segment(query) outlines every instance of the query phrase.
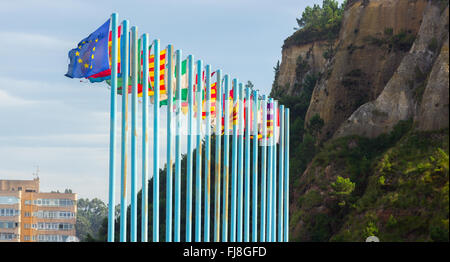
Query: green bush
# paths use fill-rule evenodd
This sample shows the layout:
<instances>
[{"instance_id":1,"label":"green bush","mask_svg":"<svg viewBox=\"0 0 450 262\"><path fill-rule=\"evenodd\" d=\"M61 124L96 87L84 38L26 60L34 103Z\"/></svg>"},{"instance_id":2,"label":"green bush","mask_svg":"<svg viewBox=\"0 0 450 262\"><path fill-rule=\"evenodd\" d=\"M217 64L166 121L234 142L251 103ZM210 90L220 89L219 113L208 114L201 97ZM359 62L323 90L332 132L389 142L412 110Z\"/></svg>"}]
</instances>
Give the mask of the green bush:
<instances>
[{"instance_id":1,"label":"green bush","mask_svg":"<svg viewBox=\"0 0 450 262\"><path fill-rule=\"evenodd\" d=\"M438 42L436 38L437 37L433 37L428 45L428 49L433 52L436 52L438 47Z\"/></svg>"},{"instance_id":2,"label":"green bush","mask_svg":"<svg viewBox=\"0 0 450 262\"><path fill-rule=\"evenodd\" d=\"M351 194L355 188L355 183L351 182L349 178L344 178L340 176L337 176L336 181L331 183L331 186L334 191L333 194L340 196L347 196Z\"/></svg>"},{"instance_id":3,"label":"green bush","mask_svg":"<svg viewBox=\"0 0 450 262\"><path fill-rule=\"evenodd\" d=\"M393 28L385 28L384 33L385 35L392 36L393 34Z\"/></svg>"},{"instance_id":4,"label":"green bush","mask_svg":"<svg viewBox=\"0 0 450 262\"><path fill-rule=\"evenodd\" d=\"M295 28L296 32L285 40L283 47L284 48L294 45L298 45L308 43L315 41L320 41L330 39L335 39L338 37L341 25L342 18L346 1L344 1L340 6L337 0L324 0L321 6L316 4L312 6L307 6L303 12L300 19L296 18L297 22L298 28Z\"/></svg>"}]
</instances>

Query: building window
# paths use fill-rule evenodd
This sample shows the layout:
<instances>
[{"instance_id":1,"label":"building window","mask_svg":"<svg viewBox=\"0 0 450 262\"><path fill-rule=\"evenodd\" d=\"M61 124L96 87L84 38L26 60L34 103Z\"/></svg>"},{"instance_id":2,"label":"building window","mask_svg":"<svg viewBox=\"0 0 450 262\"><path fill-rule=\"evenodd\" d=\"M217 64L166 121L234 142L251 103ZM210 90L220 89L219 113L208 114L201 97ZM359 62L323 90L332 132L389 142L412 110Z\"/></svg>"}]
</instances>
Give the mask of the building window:
<instances>
[{"instance_id":1,"label":"building window","mask_svg":"<svg viewBox=\"0 0 450 262\"><path fill-rule=\"evenodd\" d=\"M75 217L75 213L67 211L39 211L33 213L33 216L39 218L60 219L70 219Z\"/></svg>"},{"instance_id":2,"label":"building window","mask_svg":"<svg viewBox=\"0 0 450 262\"><path fill-rule=\"evenodd\" d=\"M29 212L25 212L24 216L26 217L30 217L31 215L31 213Z\"/></svg>"},{"instance_id":3,"label":"building window","mask_svg":"<svg viewBox=\"0 0 450 262\"><path fill-rule=\"evenodd\" d=\"M13 233L0 233L0 240L11 240L16 239L17 235Z\"/></svg>"},{"instance_id":4,"label":"building window","mask_svg":"<svg viewBox=\"0 0 450 262\"><path fill-rule=\"evenodd\" d=\"M40 206L73 206L75 203L75 201L70 199L38 199L34 201L34 204Z\"/></svg>"},{"instance_id":5,"label":"building window","mask_svg":"<svg viewBox=\"0 0 450 262\"><path fill-rule=\"evenodd\" d=\"M7 221L0 221L0 228L3 229L12 229L17 227L17 222Z\"/></svg>"},{"instance_id":6,"label":"building window","mask_svg":"<svg viewBox=\"0 0 450 262\"><path fill-rule=\"evenodd\" d=\"M18 216L19 214L19 210L10 208L1 208L0 211L0 216Z\"/></svg>"},{"instance_id":7,"label":"building window","mask_svg":"<svg viewBox=\"0 0 450 262\"><path fill-rule=\"evenodd\" d=\"M38 241L41 242L65 242L67 240L68 236L69 235L56 235L44 234L40 234L42 235L38 235Z\"/></svg>"},{"instance_id":8,"label":"building window","mask_svg":"<svg viewBox=\"0 0 450 262\"><path fill-rule=\"evenodd\" d=\"M17 204L19 203L19 199L17 197L11 196L0 196L0 204L6 204L8 205L13 204Z\"/></svg>"},{"instance_id":9,"label":"building window","mask_svg":"<svg viewBox=\"0 0 450 262\"><path fill-rule=\"evenodd\" d=\"M31 240L30 239L30 236L24 236L24 240L27 241Z\"/></svg>"}]
</instances>

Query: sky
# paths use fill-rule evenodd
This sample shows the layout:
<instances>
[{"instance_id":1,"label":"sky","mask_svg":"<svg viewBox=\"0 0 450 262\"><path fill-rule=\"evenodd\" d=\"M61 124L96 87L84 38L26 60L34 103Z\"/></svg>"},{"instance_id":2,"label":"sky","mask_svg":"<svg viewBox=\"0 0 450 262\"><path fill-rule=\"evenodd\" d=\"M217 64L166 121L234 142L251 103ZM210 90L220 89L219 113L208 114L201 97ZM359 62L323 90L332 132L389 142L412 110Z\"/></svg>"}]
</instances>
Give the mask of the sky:
<instances>
[{"instance_id":1,"label":"sky","mask_svg":"<svg viewBox=\"0 0 450 262\"><path fill-rule=\"evenodd\" d=\"M163 1L141 0L114 1L96 0L0 0L0 179L31 179L39 167L40 189L44 192L69 189L78 194L78 198L99 198L106 202L108 198L109 124L110 92L105 83L92 84L80 79L71 79L64 76L67 71L69 50L76 47L77 43L99 27L116 11L119 15L119 21L126 19L133 25L137 26L139 34L148 33L151 39L160 39L162 48L171 43L175 49L182 49L184 56L190 54L224 73L245 83L250 80L261 93L268 95L274 78L273 68L281 56L283 41L294 32L296 20L307 5L319 4L322 0L280 0L276 1L262 0L167 0ZM163 107L161 114L160 141L166 141L166 112ZM116 158L116 190L120 189L120 159ZM164 165L166 149L163 142L160 148L160 166ZM138 189L142 185L138 175ZM120 192L116 192L116 199L120 199ZM122 117L118 112L118 124ZM120 127L118 127L118 139L120 139ZM120 140L116 152L120 152ZM184 137L183 144L184 150L186 142Z\"/></svg>"}]
</instances>

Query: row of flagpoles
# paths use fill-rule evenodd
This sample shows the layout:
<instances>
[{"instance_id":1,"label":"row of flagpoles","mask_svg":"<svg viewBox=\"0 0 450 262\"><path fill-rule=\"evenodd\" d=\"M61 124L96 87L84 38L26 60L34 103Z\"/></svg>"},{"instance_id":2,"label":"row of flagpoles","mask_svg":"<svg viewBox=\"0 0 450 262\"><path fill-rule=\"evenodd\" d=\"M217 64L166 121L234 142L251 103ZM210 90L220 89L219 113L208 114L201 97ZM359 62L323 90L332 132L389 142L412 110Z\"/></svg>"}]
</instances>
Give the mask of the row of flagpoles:
<instances>
[{"instance_id":1,"label":"row of flagpoles","mask_svg":"<svg viewBox=\"0 0 450 262\"><path fill-rule=\"evenodd\" d=\"M195 221L194 241L210 241L211 171L210 167L212 126L215 136L214 225L212 241L289 241L289 109L264 95L261 100L257 91L246 88L235 78L222 74L220 70L211 73L211 65L204 66L200 59L195 64L192 54L182 61L182 50L174 50L171 44L164 51L166 61L161 62L161 56L154 55L150 61L150 49L155 54L161 54L159 39L150 43L148 34L143 34L139 40L136 26L130 28L127 19L122 22L119 35L118 16L115 12L111 17L111 67L110 84L111 85L109 179L108 242L114 242L115 175L116 136L118 81L122 86L121 159L120 242L127 242L127 197L128 95L128 85L131 89L131 188L130 241L137 242L137 119L139 84L142 84L142 162L141 241L148 241L148 204L149 114L150 98L154 107L153 124L153 242L160 242L159 231L159 174L160 112L162 84L167 97L167 136L166 241L180 241L181 222L181 114L183 106L183 86L182 80L183 62L187 65L187 112L188 122L187 145L186 223L185 242L192 242L192 228ZM202 173L202 121L206 121L204 168ZM195 192L193 190L194 148L196 148L195 165ZM204 216L202 222L202 185L204 181ZM231 192L229 192L230 158L231 151ZM195 215L193 214L192 197L195 193ZM175 155L171 150L175 141ZM223 150L223 166L221 166L221 154ZM211 76L217 79L213 85ZM154 62L152 71L149 62ZM194 124L198 131L193 133ZM138 79L151 79L142 82ZM230 221L228 215L229 209L231 214ZM120 58L120 70L117 64ZM257 151L261 145L261 154ZM215 99L210 99L215 93Z\"/></svg>"}]
</instances>

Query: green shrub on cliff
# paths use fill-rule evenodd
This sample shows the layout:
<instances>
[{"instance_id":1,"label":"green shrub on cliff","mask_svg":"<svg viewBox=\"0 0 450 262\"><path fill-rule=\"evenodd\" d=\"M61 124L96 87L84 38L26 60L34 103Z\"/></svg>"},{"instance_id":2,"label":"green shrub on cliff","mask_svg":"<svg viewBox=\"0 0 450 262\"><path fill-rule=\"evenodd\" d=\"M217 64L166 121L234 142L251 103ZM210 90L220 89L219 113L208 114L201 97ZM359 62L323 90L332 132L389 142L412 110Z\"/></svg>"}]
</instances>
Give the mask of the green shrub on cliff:
<instances>
[{"instance_id":1,"label":"green shrub on cliff","mask_svg":"<svg viewBox=\"0 0 450 262\"><path fill-rule=\"evenodd\" d=\"M298 30L291 36L286 39L284 43L284 48L292 45L301 44L314 41L326 40L330 37L334 39L338 36L341 25L342 18L346 1L339 5L339 2L335 0L324 0L321 6L316 4L313 6L306 7L301 16L302 17L296 19L299 26L293 29Z\"/></svg>"}]
</instances>

